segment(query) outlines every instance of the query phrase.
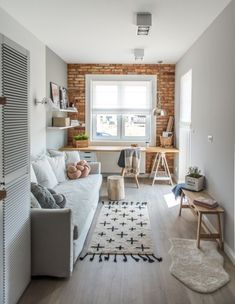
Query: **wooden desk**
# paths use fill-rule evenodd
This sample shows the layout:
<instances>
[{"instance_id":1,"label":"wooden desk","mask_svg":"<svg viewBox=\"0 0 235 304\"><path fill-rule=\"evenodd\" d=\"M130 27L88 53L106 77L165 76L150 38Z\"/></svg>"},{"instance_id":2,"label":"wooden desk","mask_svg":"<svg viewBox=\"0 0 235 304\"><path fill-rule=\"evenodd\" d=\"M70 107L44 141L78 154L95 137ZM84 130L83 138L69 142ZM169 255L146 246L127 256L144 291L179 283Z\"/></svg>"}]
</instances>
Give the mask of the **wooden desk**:
<instances>
[{"instance_id":1,"label":"wooden desk","mask_svg":"<svg viewBox=\"0 0 235 304\"><path fill-rule=\"evenodd\" d=\"M59 149L62 151L83 151L104 152L118 152L122 150L131 147L125 146L90 146L83 148L76 148L72 146L66 146ZM143 147L139 147L142 152L151 153L178 153L179 151L179 150L175 148L171 148L153 147L148 147L150 148Z\"/></svg>"},{"instance_id":2,"label":"wooden desk","mask_svg":"<svg viewBox=\"0 0 235 304\"><path fill-rule=\"evenodd\" d=\"M155 181L158 180L165 181L169 181L173 186L173 184L166 157L166 153L178 153L179 151L178 149L174 148L152 147L147 148L145 147L139 147L141 152L148 153L154 153L155 155L154 161L151 170L150 177L154 176L153 177L153 180L152 185L154 185ZM62 151L74 151L95 152L119 152L124 149L129 148L131 147L129 146L106 146L102 145L104 146L89 146L85 148L76 148L72 146L66 146L60 149ZM164 170L165 171L159 171L160 166L162 163Z\"/></svg>"},{"instance_id":3,"label":"wooden desk","mask_svg":"<svg viewBox=\"0 0 235 304\"><path fill-rule=\"evenodd\" d=\"M223 243L222 232L220 214L224 213L224 209L219 206L215 208L207 208L199 206L194 204L194 200L195 200L199 197L212 198L211 196L204 191L196 192L191 191L183 189L182 188L181 200L180 204L179 217L181 214L182 208L190 208L194 215L198 216L197 240L197 247L200 248L200 241L201 239L205 239L209 240L210 239L218 241L220 248L223 249ZM203 220L203 215L207 215L205 214L212 214L216 215L217 219L217 223L218 229L217 233L212 233L208 227ZM188 199L188 203L184 204L183 201L185 197ZM201 233L202 228L208 233Z\"/></svg>"}]
</instances>

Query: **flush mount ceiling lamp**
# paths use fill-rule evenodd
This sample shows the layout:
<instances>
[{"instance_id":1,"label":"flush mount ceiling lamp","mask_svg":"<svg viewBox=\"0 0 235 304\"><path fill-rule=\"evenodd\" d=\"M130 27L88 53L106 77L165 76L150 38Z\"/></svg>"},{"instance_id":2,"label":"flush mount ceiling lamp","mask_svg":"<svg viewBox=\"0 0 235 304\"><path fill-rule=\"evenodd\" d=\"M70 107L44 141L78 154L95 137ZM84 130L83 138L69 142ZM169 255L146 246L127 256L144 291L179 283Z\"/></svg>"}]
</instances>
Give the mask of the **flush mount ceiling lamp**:
<instances>
[{"instance_id":1,"label":"flush mount ceiling lamp","mask_svg":"<svg viewBox=\"0 0 235 304\"><path fill-rule=\"evenodd\" d=\"M144 49L134 49L134 56L135 60L143 60L144 56Z\"/></svg>"},{"instance_id":2,"label":"flush mount ceiling lamp","mask_svg":"<svg viewBox=\"0 0 235 304\"><path fill-rule=\"evenodd\" d=\"M149 13L137 13L137 35L147 35L149 34L150 28L152 24L152 15Z\"/></svg>"}]
</instances>

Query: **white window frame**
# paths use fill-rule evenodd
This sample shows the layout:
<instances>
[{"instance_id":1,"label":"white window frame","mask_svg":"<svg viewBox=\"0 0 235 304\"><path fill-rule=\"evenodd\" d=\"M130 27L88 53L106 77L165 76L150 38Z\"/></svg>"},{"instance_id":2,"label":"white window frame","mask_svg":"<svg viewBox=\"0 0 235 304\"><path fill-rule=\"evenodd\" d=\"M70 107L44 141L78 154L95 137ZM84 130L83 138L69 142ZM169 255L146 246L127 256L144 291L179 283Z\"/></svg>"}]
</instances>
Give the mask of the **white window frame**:
<instances>
[{"instance_id":1,"label":"white window frame","mask_svg":"<svg viewBox=\"0 0 235 304\"><path fill-rule=\"evenodd\" d=\"M91 122L94 120L91 104L92 98L92 82L95 81L151 81L151 103L150 107L151 109L155 108L156 104L156 97L157 77L153 75L96 75L90 74L86 76L86 115L85 119L86 123L86 131L90 136L90 141L91 145L120 145L120 144L129 146L132 143L136 143L140 145L140 146L144 146L146 141L146 137L142 138L138 137L129 139L128 137L125 137L125 140L113 137L110 139L101 139L92 137L92 132L95 132L94 128L95 124ZM156 145L156 117L151 112L145 113L150 116L146 128L149 128L149 132L150 132L148 141L154 146ZM121 114L146 114L142 111L138 110L134 113L132 108L130 112L126 108ZM111 109L107 111L111 114L117 114L116 110ZM120 128L124 127L123 122ZM118 121L120 118L118 116Z\"/></svg>"}]
</instances>

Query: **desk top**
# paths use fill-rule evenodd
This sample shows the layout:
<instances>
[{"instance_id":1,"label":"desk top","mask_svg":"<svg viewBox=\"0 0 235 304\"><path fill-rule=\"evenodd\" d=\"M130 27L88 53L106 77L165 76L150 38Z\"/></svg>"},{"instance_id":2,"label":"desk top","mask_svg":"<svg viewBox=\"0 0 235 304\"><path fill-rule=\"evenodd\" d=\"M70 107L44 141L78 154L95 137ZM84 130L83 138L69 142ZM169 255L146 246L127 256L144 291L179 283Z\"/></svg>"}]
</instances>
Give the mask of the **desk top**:
<instances>
[{"instance_id":1,"label":"desk top","mask_svg":"<svg viewBox=\"0 0 235 304\"><path fill-rule=\"evenodd\" d=\"M59 149L62 151L85 151L104 152L119 152L124 149L129 148L128 146L90 146L83 148L77 148L70 146L66 146ZM178 149L174 148L153 147L145 148L147 147L145 147L139 147L142 152L151 153L159 153L157 152L164 153L178 153L179 151Z\"/></svg>"},{"instance_id":2,"label":"desk top","mask_svg":"<svg viewBox=\"0 0 235 304\"><path fill-rule=\"evenodd\" d=\"M207 213L216 213L214 212L223 213L224 211L224 209L223 208L219 206L215 208L208 208L199 206L194 204L193 201L197 199L199 197L201 197L213 199L207 192L203 190L203 191L196 192L184 189L182 189L183 192L188 198L191 202L190 202L194 207L197 211Z\"/></svg>"}]
</instances>

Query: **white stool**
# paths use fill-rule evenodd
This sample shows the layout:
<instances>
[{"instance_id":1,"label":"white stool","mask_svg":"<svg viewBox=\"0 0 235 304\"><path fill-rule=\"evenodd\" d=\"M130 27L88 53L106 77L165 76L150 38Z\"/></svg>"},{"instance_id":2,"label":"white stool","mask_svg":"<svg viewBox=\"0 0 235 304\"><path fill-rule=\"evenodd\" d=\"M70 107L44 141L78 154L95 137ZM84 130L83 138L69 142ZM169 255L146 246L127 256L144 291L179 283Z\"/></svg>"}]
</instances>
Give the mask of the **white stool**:
<instances>
[{"instance_id":1,"label":"white stool","mask_svg":"<svg viewBox=\"0 0 235 304\"><path fill-rule=\"evenodd\" d=\"M125 198L124 182L124 178L122 176L114 175L112 176L108 176L107 179L107 183L108 199L113 201L118 200L116 201L121 200Z\"/></svg>"}]
</instances>

